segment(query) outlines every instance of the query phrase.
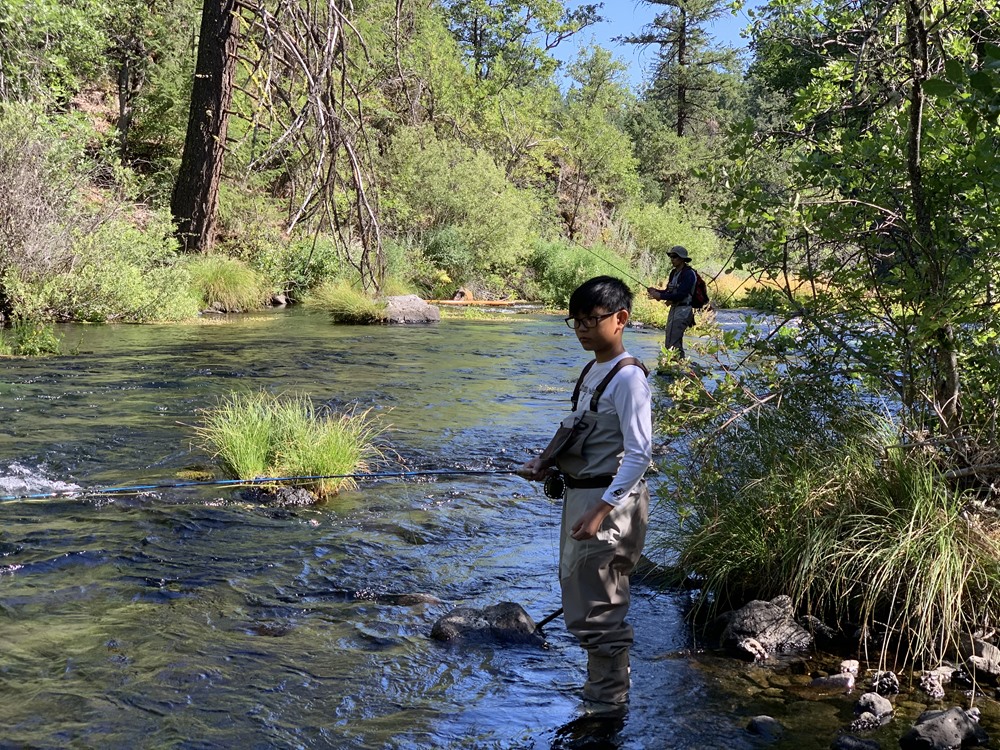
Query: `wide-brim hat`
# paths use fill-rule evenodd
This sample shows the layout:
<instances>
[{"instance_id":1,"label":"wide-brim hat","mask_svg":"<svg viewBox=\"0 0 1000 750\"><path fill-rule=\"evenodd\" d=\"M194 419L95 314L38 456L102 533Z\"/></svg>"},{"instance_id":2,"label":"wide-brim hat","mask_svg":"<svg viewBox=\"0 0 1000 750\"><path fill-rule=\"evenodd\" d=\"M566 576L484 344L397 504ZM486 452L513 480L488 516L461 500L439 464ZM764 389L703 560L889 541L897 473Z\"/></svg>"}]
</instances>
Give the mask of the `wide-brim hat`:
<instances>
[{"instance_id":1,"label":"wide-brim hat","mask_svg":"<svg viewBox=\"0 0 1000 750\"><path fill-rule=\"evenodd\" d=\"M685 247L679 245L675 245L668 251L668 255L676 255L683 260L689 263L691 259L687 250Z\"/></svg>"}]
</instances>

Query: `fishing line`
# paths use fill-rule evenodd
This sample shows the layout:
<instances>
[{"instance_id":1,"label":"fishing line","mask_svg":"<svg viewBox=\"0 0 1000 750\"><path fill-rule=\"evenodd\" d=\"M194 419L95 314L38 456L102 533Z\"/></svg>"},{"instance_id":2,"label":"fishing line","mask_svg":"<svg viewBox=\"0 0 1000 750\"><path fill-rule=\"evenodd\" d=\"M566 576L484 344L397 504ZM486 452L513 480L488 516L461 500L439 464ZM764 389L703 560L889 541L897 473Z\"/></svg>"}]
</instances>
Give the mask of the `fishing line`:
<instances>
[{"instance_id":1,"label":"fishing line","mask_svg":"<svg viewBox=\"0 0 1000 750\"><path fill-rule=\"evenodd\" d=\"M0 502L85 496L93 496L131 494L164 489L181 489L195 487L218 486L250 486L281 483L303 483L331 479L375 480L379 479L430 476L469 476L514 475L518 473L516 469L471 470L433 469L395 472L375 472L329 475L317 475L266 477L261 477L250 479L230 479L172 482L112 487L83 488L31 494L0 496Z\"/></svg>"},{"instance_id":2,"label":"fishing line","mask_svg":"<svg viewBox=\"0 0 1000 750\"><path fill-rule=\"evenodd\" d=\"M646 282L641 280L607 260L599 254L582 244L574 240L570 240L571 243L591 254L616 271L633 281L645 287L649 287Z\"/></svg>"}]
</instances>

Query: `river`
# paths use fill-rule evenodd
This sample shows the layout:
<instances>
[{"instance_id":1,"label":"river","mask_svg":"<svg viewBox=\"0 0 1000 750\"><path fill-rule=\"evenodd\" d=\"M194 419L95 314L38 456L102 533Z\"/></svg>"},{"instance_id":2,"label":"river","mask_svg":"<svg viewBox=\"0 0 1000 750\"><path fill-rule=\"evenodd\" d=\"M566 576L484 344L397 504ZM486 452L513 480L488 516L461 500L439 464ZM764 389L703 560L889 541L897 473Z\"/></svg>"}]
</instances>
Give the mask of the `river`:
<instances>
[{"instance_id":1,"label":"river","mask_svg":"<svg viewBox=\"0 0 1000 750\"><path fill-rule=\"evenodd\" d=\"M446 646L427 637L435 619L453 607L519 601L537 620L559 607L556 567L559 509L537 487L514 476L489 476L369 483L312 508L277 509L246 502L235 488L188 488L129 495L0 503L0 746L40 748L547 748L576 714L585 656L558 621L547 628L546 646ZM386 448L409 469L490 469L515 467L543 445L563 411L585 355L560 319L538 315L491 321L446 320L431 327L334 327L321 312L296 309L166 326L75 326L62 329L66 357L0 362L0 494L20 494L76 485L84 487L173 481L183 469L212 466L193 439L199 411L236 389L308 394L316 403L372 409L387 427ZM637 581L631 618L639 637L633 653L633 700L625 726L603 748L754 748L759 742L743 729L759 708L746 700L755 679L744 665L706 655L692 655L683 615L687 594L662 592ZM783 709L791 733L783 747L824 748L853 705L845 698L816 712ZM637 330L625 334L631 352L653 364L663 333ZM402 604L395 594L431 594L442 603Z\"/></svg>"}]
</instances>

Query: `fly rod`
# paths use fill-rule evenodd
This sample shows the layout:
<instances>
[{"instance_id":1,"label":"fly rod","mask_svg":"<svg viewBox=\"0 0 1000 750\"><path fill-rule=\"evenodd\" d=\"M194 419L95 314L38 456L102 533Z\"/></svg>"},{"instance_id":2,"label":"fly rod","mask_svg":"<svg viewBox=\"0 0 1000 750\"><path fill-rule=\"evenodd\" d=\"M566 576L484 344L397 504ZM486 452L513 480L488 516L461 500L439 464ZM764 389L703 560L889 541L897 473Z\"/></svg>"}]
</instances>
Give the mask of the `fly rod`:
<instances>
[{"instance_id":1,"label":"fly rod","mask_svg":"<svg viewBox=\"0 0 1000 750\"><path fill-rule=\"evenodd\" d=\"M157 490L215 486L249 486L286 483L292 484L333 479L352 479L362 481L368 481L381 479L429 476L469 476L514 475L518 471L513 469L477 470L433 469L411 471L354 473L350 474L262 477L247 479L229 479L171 482L110 487L79 488L32 494L0 496L0 502L85 496L99 496L133 494Z\"/></svg>"}]
</instances>

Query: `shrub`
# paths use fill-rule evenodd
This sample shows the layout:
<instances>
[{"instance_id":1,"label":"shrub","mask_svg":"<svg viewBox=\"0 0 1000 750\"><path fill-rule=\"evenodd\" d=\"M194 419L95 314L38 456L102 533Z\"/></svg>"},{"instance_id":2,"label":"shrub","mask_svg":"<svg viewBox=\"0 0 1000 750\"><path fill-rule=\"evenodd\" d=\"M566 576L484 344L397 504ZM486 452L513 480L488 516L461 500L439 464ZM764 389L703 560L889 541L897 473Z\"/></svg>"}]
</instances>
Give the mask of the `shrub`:
<instances>
[{"instance_id":1,"label":"shrub","mask_svg":"<svg viewBox=\"0 0 1000 750\"><path fill-rule=\"evenodd\" d=\"M198 315L197 300L189 293L187 272L179 266L169 217L163 212L148 218L146 228L141 230L127 221L114 220L101 223L91 233L78 235L72 244L67 269L12 282L11 287L22 315L31 318L94 322L118 321L132 323L185 319Z\"/></svg>"},{"instance_id":2,"label":"shrub","mask_svg":"<svg viewBox=\"0 0 1000 750\"><path fill-rule=\"evenodd\" d=\"M692 260L692 265L702 273L710 276L722 270L730 260L729 249L710 228L709 219L692 213L675 203L669 203L664 206L644 204L632 208L625 212L624 218L639 249L654 261L653 273L660 276L668 276L671 268L667 253L671 246L682 245L689 250Z\"/></svg>"},{"instance_id":3,"label":"shrub","mask_svg":"<svg viewBox=\"0 0 1000 750\"><path fill-rule=\"evenodd\" d=\"M373 299L344 280L338 280L323 284L312 292L306 300L307 304L321 307L327 310L335 323L371 324L386 322L386 306L384 302Z\"/></svg>"},{"instance_id":4,"label":"shrub","mask_svg":"<svg viewBox=\"0 0 1000 750\"><path fill-rule=\"evenodd\" d=\"M354 480L346 475L367 471L367 460L381 456L375 442L381 431L368 411L337 414L323 408L317 408L307 396L280 398L265 392L253 393L233 393L214 408L206 411L201 424L196 431L203 447L219 459L226 475L237 480L280 476L303 477L332 477L302 483L322 498L354 485Z\"/></svg>"},{"instance_id":5,"label":"shrub","mask_svg":"<svg viewBox=\"0 0 1000 750\"><path fill-rule=\"evenodd\" d=\"M60 353L60 340L51 325L43 322L30 320L21 320L15 324L8 334L0 329L0 356L41 356Z\"/></svg>"},{"instance_id":6,"label":"shrub","mask_svg":"<svg viewBox=\"0 0 1000 750\"><path fill-rule=\"evenodd\" d=\"M726 413L727 424L697 446L690 464L672 466L675 490L666 498L664 521L671 526L664 542L682 568L704 579L702 603L711 601L720 606L739 605L748 599L787 594L818 617L861 626L866 633L882 637L882 657L892 648L907 660L925 659L937 663L962 636L987 622L1000 590L1000 543L965 511L966 498L947 482L928 455L901 447L897 428L884 418L875 417L860 399L820 388L788 386L781 397L736 415Z\"/></svg>"},{"instance_id":7,"label":"shrub","mask_svg":"<svg viewBox=\"0 0 1000 750\"><path fill-rule=\"evenodd\" d=\"M535 273L535 280L542 302L565 309L572 291L584 281L598 275L610 275L620 278L632 287L637 297L645 294L645 287L630 277L641 278L640 273L633 269L629 261L613 251L603 246L588 248L564 240L554 241L537 240L531 260L531 266Z\"/></svg>"},{"instance_id":8,"label":"shrub","mask_svg":"<svg viewBox=\"0 0 1000 750\"><path fill-rule=\"evenodd\" d=\"M437 138L430 129L402 128L396 133L385 159L385 167L390 183L385 190L386 216L398 231L416 231L427 236L429 252L447 261L440 266L458 283L477 272L506 274L518 270L530 254L533 233L540 223L541 205L532 192L515 187L488 154L455 141Z\"/></svg>"}]
</instances>

